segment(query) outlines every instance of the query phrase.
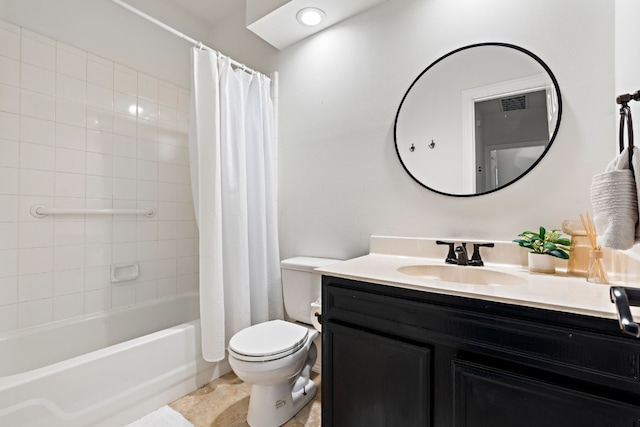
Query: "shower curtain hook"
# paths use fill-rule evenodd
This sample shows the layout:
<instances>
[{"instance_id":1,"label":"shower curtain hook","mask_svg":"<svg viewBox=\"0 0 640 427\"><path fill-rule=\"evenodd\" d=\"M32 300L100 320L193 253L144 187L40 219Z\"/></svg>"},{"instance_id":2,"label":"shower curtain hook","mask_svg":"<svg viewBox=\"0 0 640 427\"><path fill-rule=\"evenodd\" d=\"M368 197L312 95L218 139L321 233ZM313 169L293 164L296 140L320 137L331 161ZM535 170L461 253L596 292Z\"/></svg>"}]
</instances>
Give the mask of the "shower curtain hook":
<instances>
[{"instance_id":1,"label":"shower curtain hook","mask_svg":"<svg viewBox=\"0 0 640 427\"><path fill-rule=\"evenodd\" d=\"M203 50L203 46L204 46L202 42L200 41L198 41L197 46L199 50Z\"/></svg>"}]
</instances>

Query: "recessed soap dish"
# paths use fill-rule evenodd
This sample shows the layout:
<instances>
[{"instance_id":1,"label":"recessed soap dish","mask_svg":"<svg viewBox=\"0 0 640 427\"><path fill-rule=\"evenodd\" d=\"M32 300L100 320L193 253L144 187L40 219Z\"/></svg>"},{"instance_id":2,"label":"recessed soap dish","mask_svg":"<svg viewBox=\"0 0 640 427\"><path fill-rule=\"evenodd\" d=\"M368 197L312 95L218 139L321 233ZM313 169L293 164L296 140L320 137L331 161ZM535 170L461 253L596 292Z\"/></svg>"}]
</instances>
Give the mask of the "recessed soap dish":
<instances>
[{"instance_id":1,"label":"recessed soap dish","mask_svg":"<svg viewBox=\"0 0 640 427\"><path fill-rule=\"evenodd\" d=\"M114 283L134 280L139 277L139 267L137 261L131 262L117 263L111 265L111 282Z\"/></svg>"}]
</instances>

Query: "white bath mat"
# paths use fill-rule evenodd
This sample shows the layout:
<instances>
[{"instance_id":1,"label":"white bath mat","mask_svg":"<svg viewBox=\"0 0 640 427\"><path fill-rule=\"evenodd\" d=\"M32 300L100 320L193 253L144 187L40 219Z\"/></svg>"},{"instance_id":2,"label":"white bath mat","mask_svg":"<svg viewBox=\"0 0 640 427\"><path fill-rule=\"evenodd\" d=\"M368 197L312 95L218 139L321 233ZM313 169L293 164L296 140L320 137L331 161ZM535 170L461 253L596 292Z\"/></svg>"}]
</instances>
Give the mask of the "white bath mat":
<instances>
[{"instance_id":1,"label":"white bath mat","mask_svg":"<svg viewBox=\"0 0 640 427\"><path fill-rule=\"evenodd\" d=\"M183 417L180 413L165 405L159 409L128 425L125 427L195 427L190 422Z\"/></svg>"}]
</instances>

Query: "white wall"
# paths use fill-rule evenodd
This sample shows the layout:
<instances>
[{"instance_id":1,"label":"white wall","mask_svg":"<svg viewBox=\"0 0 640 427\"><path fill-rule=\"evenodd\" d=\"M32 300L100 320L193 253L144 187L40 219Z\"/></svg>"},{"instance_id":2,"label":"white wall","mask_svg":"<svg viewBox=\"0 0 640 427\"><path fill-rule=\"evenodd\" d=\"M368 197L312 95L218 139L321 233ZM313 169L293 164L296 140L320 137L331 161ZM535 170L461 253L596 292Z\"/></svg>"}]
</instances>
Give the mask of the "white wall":
<instances>
[{"instance_id":1,"label":"white wall","mask_svg":"<svg viewBox=\"0 0 640 427\"><path fill-rule=\"evenodd\" d=\"M0 20L0 332L17 329L120 306L129 305L197 289L197 239L189 179L187 137L189 90L98 55ZM157 209L157 217L102 215L98 216L70 215L37 219L30 215L30 207L35 204L74 208L130 208L151 206ZM138 280L111 284L110 264L137 261L141 267ZM142 109L137 113L129 110L131 104Z\"/></svg>"},{"instance_id":2,"label":"white wall","mask_svg":"<svg viewBox=\"0 0 640 427\"><path fill-rule=\"evenodd\" d=\"M542 226L560 228L563 219L573 219L590 209L589 192L592 175L601 171L615 153L614 128L614 4L598 0L534 1L493 0L481 2L462 0L394 0L331 28L280 53L278 63L281 79L280 108L280 231L282 257L309 255L347 258L366 253L370 234L494 240L511 240L522 230ZM530 174L506 189L481 197L457 198L438 195L419 186L404 171L394 152L393 122L400 99L413 79L426 67L443 54L461 46L486 41L506 42L521 46L537 54L552 69L560 84L563 103L562 123L555 142L547 156Z\"/></svg>"}]
</instances>

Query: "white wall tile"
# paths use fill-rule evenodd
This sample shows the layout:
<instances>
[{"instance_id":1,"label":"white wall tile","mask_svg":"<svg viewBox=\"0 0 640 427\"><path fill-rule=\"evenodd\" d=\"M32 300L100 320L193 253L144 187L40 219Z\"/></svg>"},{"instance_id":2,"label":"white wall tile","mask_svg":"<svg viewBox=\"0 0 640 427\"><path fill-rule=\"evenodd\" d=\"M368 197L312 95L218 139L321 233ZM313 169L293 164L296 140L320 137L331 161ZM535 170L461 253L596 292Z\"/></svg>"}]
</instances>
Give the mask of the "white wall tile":
<instances>
[{"instance_id":1,"label":"white wall tile","mask_svg":"<svg viewBox=\"0 0 640 427\"><path fill-rule=\"evenodd\" d=\"M55 149L51 146L22 142L20 145L20 167L24 169L34 169L46 171L53 171L55 166Z\"/></svg>"},{"instance_id":2,"label":"white wall tile","mask_svg":"<svg viewBox=\"0 0 640 427\"><path fill-rule=\"evenodd\" d=\"M24 302L47 298L51 298L53 295L53 275L50 273L43 273L19 276L18 281L18 302Z\"/></svg>"},{"instance_id":3,"label":"white wall tile","mask_svg":"<svg viewBox=\"0 0 640 427\"><path fill-rule=\"evenodd\" d=\"M58 147L79 150L86 150L86 140L87 132L85 128L61 123L56 123L56 136L55 145Z\"/></svg>"},{"instance_id":4,"label":"white wall tile","mask_svg":"<svg viewBox=\"0 0 640 427\"><path fill-rule=\"evenodd\" d=\"M22 63L21 68L21 88L53 96L56 94L55 72L49 70L31 65Z\"/></svg>"},{"instance_id":5,"label":"white wall tile","mask_svg":"<svg viewBox=\"0 0 640 427\"><path fill-rule=\"evenodd\" d=\"M190 106L190 91L183 88L179 88L178 93L178 110L181 112L189 112Z\"/></svg>"},{"instance_id":6,"label":"white wall tile","mask_svg":"<svg viewBox=\"0 0 640 427\"><path fill-rule=\"evenodd\" d=\"M4 139L15 140L19 139L20 131L20 120L19 115L4 112L0 112L0 138Z\"/></svg>"},{"instance_id":7,"label":"white wall tile","mask_svg":"<svg viewBox=\"0 0 640 427\"><path fill-rule=\"evenodd\" d=\"M113 90L108 88L90 83L88 83L87 86L87 98L86 96L87 105L90 106L110 111L112 111L114 106L114 95Z\"/></svg>"},{"instance_id":8,"label":"white wall tile","mask_svg":"<svg viewBox=\"0 0 640 427\"><path fill-rule=\"evenodd\" d=\"M14 86L0 84L0 111L11 113L15 114L20 112L20 89Z\"/></svg>"},{"instance_id":9,"label":"white wall tile","mask_svg":"<svg viewBox=\"0 0 640 427\"><path fill-rule=\"evenodd\" d=\"M134 138L137 136L137 119L128 115L119 114L115 113L113 117L113 130L114 134L126 136Z\"/></svg>"},{"instance_id":10,"label":"white wall tile","mask_svg":"<svg viewBox=\"0 0 640 427\"><path fill-rule=\"evenodd\" d=\"M18 284L17 276L10 277L4 277L0 278L0 306L17 303L18 299Z\"/></svg>"},{"instance_id":11,"label":"white wall tile","mask_svg":"<svg viewBox=\"0 0 640 427\"><path fill-rule=\"evenodd\" d=\"M0 332L8 332L14 330L18 328L17 309L17 304L11 304L13 305L0 306Z\"/></svg>"},{"instance_id":12,"label":"white wall tile","mask_svg":"<svg viewBox=\"0 0 640 427\"><path fill-rule=\"evenodd\" d=\"M60 320L70 318L84 314L84 296L80 293L76 294L71 294L62 296L58 296L53 299L53 314L54 320Z\"/></svg>"},{"instance_id":13,"label":"white wall tile","mask_svg":"<svg viewBox=\"0 0 640 427\"><path fill-rule=\"evenodd\" d=\"M137 105L137 98L136 96L123 93L119 92L114 92L114 101L113 108L115 113L121 114L126 116L137 117L138 106Z\"/></svg>"},{"instance_id":14,"label":"white wall tile","mask_svg":"<svg viewBox=\"0 0 640 427\"><path fill-rule=\"evenodd\" d=\"M44 299L26 302L18 304L18 328L24 328L38 325L50 322L53 320L53 300L49 298L48 299Z\"/></svg>"},{"instance_id":15,"label":"white wall tile","mask_svg":"<svg viewBox=\"0 0 640 427\"><path fill-rule=\"evenodd\" d=\"M30 64L53 71L55 70L56 56L56 52L55 43L50 40L30 32L23 30L21 44L21 60L25 63Z\"/></svg>"},{"instance_id":16,"label":"white wall tile","mask_svg":"<svg viewBox=\"0 0 640 427\"><path fill-rule=\"evenodd\" d=\"M6 57L0 55L0 83L10 85L16 87L20 87L20 62L16 60Z\"/></svg>"},{"instance_id":17,"label":"white wall tile","mask_svg":"<svg viewBox=\"0 0 640 427\"><path fill-rule=\"evenodd\" d=\"M113 176L119 178L125 178L136 179L136 161L134 158L130 158L115 156L113 159Z\"/></svg>"},{"instance_id":18,"label":"white wall tile","mask_svg":"<svg viewBox=\"0 0 640 427\"><path fill-rule=\"evenodd\" d=\"M135 297L135 286L132 284L121 284L116 286L112 287L112 307L120 307L134 304L136 302Z\"/></svg>"},{"instance_id":19,"label":"white wall tile","mask_svg":"<svg viewBox=\"0 0 640 427\"><path fill-rule=\"evenodd\" d=\"M87 151L100 153L107 154L112 154L113 150L113 139L114 135L109 132L103 132L96 130L91 129L87 129L86 133L87 137L86 146L87 144Z\"/></svg>"},{"instance_id":20,"label":"white wall tile","mask_svg":"<svg viewBox=\"0 0 640 427\"><path fill-rule=\"evenodd\" d=\"M154 201L158 199L158 183L154 181L137 181L137 191L138 199L143 200L150 201Z\"/></svg>"},{"instance_id":21,"label":"white wall tile","mask_svg":"<svg viewBox=\"0 0 640 427\"><path fill-rule=\"evenodd\" d=\"M39 248L52 247L54 240L54 223L49 221L47 222L38 222L28 223L24 222L20 223L19 232L19 248Z\"/></svg>"},{"instance_id":22,"label":"white wall tile","mask_svg":"<svg viewBox=\"0 0 640 427\"><path fill-rule=\"evenodd\" d=\"M59 172L64 172L80 174L85 174L85 165L86 155L85 151L67 149L65 148L60 148L56 147L55 152L55 170Z\"/></svg>"},{"instance_id":23,"label":"white wall tile","mask_svg":"<svg viewBox=\"0 0 640 427\"><path fill-rule=\"evenodd\" d=\"M138 73L138 97L157 103L159 99L159 79L155 77L142 73Z\"/></svg>"},{"instance_id":24,"label":"white wall tile","mask_svg":"<svg viewBox=\"0 0 640 427\"><path fill-rule=\"evenodd\" d=\"M146 221L144 222L137 222L137 231L136 235L137 237L137 241L158 241L158 230L157 221Z\"/></svg>"},{"instance_id":25,"label":"white wall tile","mask_svg":"<svg viewBox=\"0 0 640 427\"><path fill-rule=\"evenodd\" d=\"M0 167L0 194L19 194L19 169L15 168Z\"/></svg>"},{"instance_id":26,"label":"white wall tile","mask_svg":"<svg viewBox=\"0 0 640 427\"><path fill-rule=\"evenodd\" d=\"M5 28L0 28L0 56L5 56L16 60L20 60L20 54L21 46L20 48L21 38L19 33Z\"/></svg>"},{"instance_id":27,"label":"white wall tile","mask_svg":"<svg viewBox=\"0 0 640 427\"><path fill-rule=\"evenodd\" d=\"M127 242L125 243L114 243L112 246L112 263L129 262L136 260L136 242Z\"/></svg>"},{"instance_id":28,"label":"white wall tile","mask_svg":"<svg viewBox=\"0 0 640 427\"><path fill-rule=\"evenodd\" d=\"M18 242L19 222L0 222L0 250L10 249L14 249L18 248Z\"/></svg>"},{"instance_id":29,"label":"white wall tile","mask_svg":"<svg viewBox=\"0 0 640 427\"><path fill-rule=\"evenodd\" d=\"M159 81L159 104L170 107L176 109L178 108L178 86L174 84L163 81Z\"/></svg>"},{"instance_id":30,"label":"white wall tile","mask_svg":"<svg viewBox=\"0 0 640 427\"><path fill-rule=\"evenodd\" d=\"M114 221L113 226L113 243L134 242L136 239L136 231L137 225L136 221Z\"/></svg>"},{"instance_id":31,"label":"white wall tile","mask_svg":"<svg viewBox=\"0 0 640 427\"><path fill-rule=\"evenodd\" d=\"M112 240L112 233L113 223L110 221L92 221L86 223L86 244L101 244L110 243Z\"/></svg>"},{"instance_id":32,"label":"white wall tile","mask_svg":"<svg viewBox=\"0 0 640 427\"><path fill-rule=\"evenodd\" d=\"M87 66L86 59L86 52L84 52L58 42L57 57L56 65L58 74L75 78L81 80L86 81Z\"/></svg>"},{"instance_id":33,"label":"white wall tile","mask_svg":"<svg viewBox=\"0 0 640 427\"><path fill-rule=\"evenodd\" d=\"M114 199L132 200L136 200L137 194L136 181L132 179L114 178L113 181L113 195Z\"/></svg>"},{"instance_id":34,"label":"white wall tile","mask_svg":"<svg viewBox=\"0 0 640 427\"><path fill-rule=\"evenodd\" d=\"M157 280L157 290L158 298L166 297L176 295L177 292L176 277L170 277Z\"/></svg>"},{"instance_id":35,"label":"white wall tile","mask_svg":"<svg viewBox=\"0 0 640 427\"><path fill-rule=\"evenodd\" d=\"M88 198L101 199L111 199L113 194L113 181L111 177L99 176L86 176L86 195Z\"/></svg>"},{"instance_id":36,"label":"white wall tile","mask_svg":"<svg viewBox=\"0 0 640 427\"><path fill-rule=\"evenodd\" d=\"M85 246L85 266L90 267L107 266L111 264L111 260L112 244L91 244Z\"/></svg>"},{"instance_id":37,"label":"white wall tile","mask_svg":"<svg viewBox=\"0 0 640 427\"><path fill-rule=\"evenodd\" d=\"M158 259L163 260L167 259L176 258L176 240L158 240Z\"/></svg>"},{"instance_id":38,"label":"white wall tile","mask_svg":"<svg viewBox=\"0 0 640 427\"><path fill-rule=\"evenodd\" d=\"M80 245L76 246L65 246L55 247L54 254L54 263L53 270L56 271L76 269L84 268L85 255L84 246Z\"/></svg>"},{"instance_id":39,"label":"white wall tile","mask_svg":"<svg viewBox=\"0 0 640 427\"><path fill-rule=\"evenodd\" d=\"M104 132L110 132L114 131L114 116L112 111L105 110L91 106L87 106L86 111L86 120L87 128L96 130Z\"/></svg>"},{"instance_id":40,"label":"white wall tile","mask_svg":"<svg viewBox=\"0 0 640 427\"><path fill-rule=\"evenodd\" d=\"M133 158L136 158L137 150L137 143L135 137L131 137L115 134L113 140L113 154L117 156Z\"/></svg>"},{"instance_id":41,"label":"white wall tile","mask_svg":"<svg viewBox=\"0 0 640 427\"><path fill-rule=\"evenodd\" d=\"M105 266L89 267L85 269L85 291L108 288L111 286L110 277L110 266L104 265Z\"/></svg>"},{"instance_id":42,"label":"white wall tile","mask_svg":"<svg viewBox=\"0 0 640 427\"><path fill-rule=\"evenodd\" d=\"M176 238L181 239L190 238L192 239L196 237L196 226L195 221L176 221Z\"/></svg>"},{"instance_id":43,"label":"white wall tile","mask_svg":"<svg viewBox=\"0 0 640 427\"><path fill-rule=\"evenodd\" d=\"M107 154L95 153L88 152L86 155L86 173L89 175L98 175L104 177L111 177L113 174L113 156Z\"/></svg>"},{"instance_id":44,"label":"white wall tile","mask_svg":"<svg viewBox=\"0 0 640 427\"><path fill-rule=\"evenodd\" d=\"M35 170L21 169L20 174L20 195L41 196L54 196L54 172Z\"/></svg>"},{"instance_id":45,"label":"white wall tile","mask_svg":"<svg viewBox=\"0 0 640 427\"><path fill-rule=\"evenodd\" d=\"M114 67L113 62L104 59L91 54L89 54L87 64L87 81L94 84L113 89L114 85Z\"/></svg>"},{"instance_id":46,"label":"white wall tile","mask_svg":"<svg viewBox=\"0 0 640 427\"><path fill-rule=\"evenodd\" d=\"M0 250L0 277L10 277L17 276L18 272L18 250L13 249L11 250Z\"/></svg>"},{"instance_id":47,"label":"white wall tile","mask_svg":"<svg viewBox=\"0 0 640 427\"><path fill-rule=\"evenodd\" d=\"M119 306L170 295L193 286L192 267L195 242L192 222L182 220L177 227L175 219L190 217L187 208L177 202L190 203L190 196L178 195L176 191L191 191L184 178L186 135L172 128L179 124L181 110L188 112L189 91L170 83L29 31L0 20L0 330L10 330ZM29 212L35 204L62 207L128 208L152 206L164 212L151 220L134 215L114 216L59 215L35 219ZM139 261L142 274L135 283L110 284L110 263ZM161 172L159 141L170 148L165 150L165 165ZM181 256L179 284L176 256L179 252Z\"/></svg>"},{"instance_id":48,"label":"white wall tile","mask_svg":"<svg viewBox=\"0 0 640 427\"><path fill-rule=\"evenodd\" d=\"M19 147L20 143L16 140L12 140L0 139L0 166L11 167L19 167L19 159L20 151Z\"/></svg>"},{"instance_id":49,"label":"white wall tile","mask_svg":"<svg viewBox=\"0 0 640 427\"><path fill-rule=\"evenodd\" d=\"M140 303L153 300L157 298L157 285L156 281L146 281L148 282L135 283L135 299L136 303Z\"/></svg>"},{"instance_id":50,"label":"white wall tile","mask_svg":"<svg viewBox=\"0 0 640 427\"><path fill-rule=\"evenodd\" d=\"M58 98L78 103L83 103L87 102L87 86L86 81L68 76L58 74L56 81L56 95Z\"/></svg>"},{"instance_id":51,"label":"white wall tile","mask_svg":"<svg viewBox=\"0 0 640 427\"><path fill-rule=\"evenodd\" d=\"M46 145L55 145L55 122L22 115L20 118L20 141Z\"/></svg>"},{"instance_id":52,"label":"white wall tile","mask_svg":"<svg viewBox=\"0 0 640 427\"><path fill-rule=\"evenodd\" d=\"M85 104L61 99L56 99L56 121L65 124L83 127L86 126L86 109Z\"/></svg>"},{"instance_id":53,"label":"white wall tile","mask_svg":"<svg viewBox=\"0 0 640 427\"><path fill-rule=\"evenodd\" d=\"M85 313L90 313L105 310L111 307L111 291L110 287L105 289L101 289L85 292Z\"/></svg>"},{"instance_id":54,"label":"white wall tile","mask_svg":"<svg viewBox=\"0 0 640 427\"><path fill-rule=\"evenodd\" d=\"M177 257L177 275L180 276L192 273L195 271L195 258L191 256L186 257Z\"/></svg>"},{"instance_id":55,"label":"white wall tile","mask_svg":"<svg viewBox=\"0 0 640 427\"><path fill-rule=\"evenodd\" d=\"M80 245L84 244L85 238L85 221L78 221L75 217L76 221L56 221L54 224L54 245L59 246Z\"/></svg>"},{"instance_id":56,"label":"white wall tile","mask_svg":"<svg viewBox=\"0 0 640 427\"><path fill-rule=\"evenodd\" d=\"M55 197L75 197L80 198L85 197L86 184L84 175L67 173L57 172L55 174Z\"/></svg>"},{"instance_id":57,"label":"white wall tile","mask_svg":"<svg viewBox=\"0 0 640 427\"><path fill-rule=\"evenodd\" d=\"M158 163L149 161L142 160L138 160L136 168L137 170L137 179L141 180L152 181L158 181Z\"/></svg>"},{"instance_id":58,"label":"white wall tile","mask_svg":"<svg viewBox=\"0 0 640 427\"><path fill-rule=\"evenodd\" d=\"M137 95L137 73L135 70L131 69L119 64L115 64L114 71L114 89L119 92L135 96Z\"/></svg>"},{"instance_id":59,"label":"white wall tile","mask_svg":"<svg viewBox=\"0 0 640 427\"><path fill-rule=\"evenodd\" d=\"M55 97L27 90L22 90L21 92L20 113L24 116L28 116L53 121L55 117Z\"/></svg>"},{"instance_id":60,"label":"white wall tile","mask_svg":"<svg viewBox=\"0 0 640 427\"><path fill-rule=\"evenodd\" d=\"M53 277L53 292L54 296L58 296L83 292L84 288L85 274L85 269L76 269L74 270L66 270L54 272Z\"/></svg>"},{"instance_id":61,"label":"white wall tile","mask_svg":"<svg viewBox=\"0 0 640 427\"><path fill-rule=\"evenodd\" d=\"M18 269L19 275L25 275L49 272L53 271L53 248L49 247L42 248L36 248L18 249Z\"/></svg>"}]
</instances>

